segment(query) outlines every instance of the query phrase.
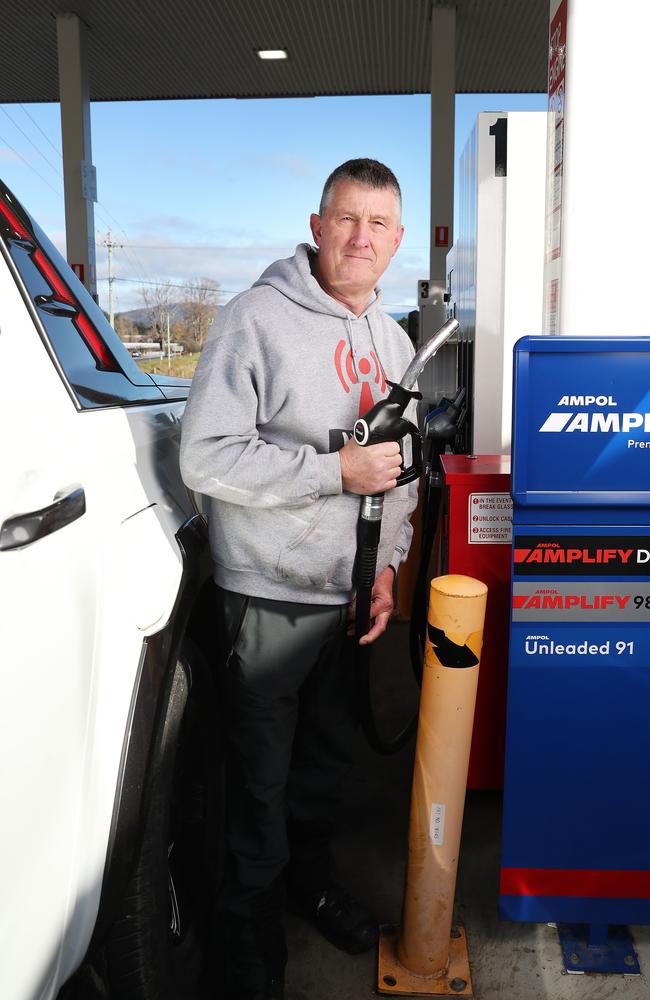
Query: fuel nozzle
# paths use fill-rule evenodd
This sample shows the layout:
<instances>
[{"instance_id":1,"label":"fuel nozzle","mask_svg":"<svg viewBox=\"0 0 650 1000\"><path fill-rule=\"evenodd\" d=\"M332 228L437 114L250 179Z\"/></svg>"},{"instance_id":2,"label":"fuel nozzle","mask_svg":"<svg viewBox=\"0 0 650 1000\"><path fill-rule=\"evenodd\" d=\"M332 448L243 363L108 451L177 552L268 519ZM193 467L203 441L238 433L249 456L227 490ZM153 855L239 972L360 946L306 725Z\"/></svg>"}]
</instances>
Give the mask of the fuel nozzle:
<instances>
[{"instance_id":1,"label":"fuel nozzle","mask_svg":"<svg viewBox=\"0 0 650 1000\"><path fill-rule=\"evenodd\" d=\"M388 441L400 441L408 436L411 440L411 451L412 461L410 466L402 471L397 480L397 486L405 485L418 477L422 472L421 445L421 437L417 427L402 416L412 399L422 399L420 392L404 388L401 384L388 382L391 388L387 397L377 403L362 417L355 422L353 431L356 442L363 447Z\"/></svg>"},{"instance_id":2,"label":"fuel nozzle","mask_svg":"<svg viewBox=\"0 0 650 1000\"><path fill-rule=\"evenodd\" d=\"M446 447L454 440L463 424L467 412L464 403L466 392L465 388L460 387L452 398L443 397L436 408L426 416L423 431L423 446L425 473L428 483L433 486L439 486L442 481L438 458L445 452Z\"/></svg>"},{"instance_id":3,"label":"fuel nozzle","mask_svg":"<svg viewBox=\"0 0 650 1000\"><path fill-rule=\"evenodd\" d=\"M451 442L458 432L459 427L463 422L466 411L464 404L466 393L465 388L461 387L452 398L443 397L437 407L426 417L424 433L425 440L445 445Z\"/></svg>"},{"instance_id":4,"label":"fuel nozzle","mask_svg":"<svg viewBox=\"0 0 650 1000\"><path fill-rule=\"evenodd\" d=\"M459 330L459 324L454 318L446 322L434 336L415 354L403 375L400 383L388 382L391 390L387 397L376 404L363 416L356 421L353 431L356 442L361 446L366 446L387 441L400 441L408 436L411 441L411 465L403 470L397 480L397 486L405 485L418 478L422 470L422 438L416 426L404 418L403 414L412 399L422 399L421 393L413 390L413 386L424 368L446 341Z\"/></svg>"}]
</instances>

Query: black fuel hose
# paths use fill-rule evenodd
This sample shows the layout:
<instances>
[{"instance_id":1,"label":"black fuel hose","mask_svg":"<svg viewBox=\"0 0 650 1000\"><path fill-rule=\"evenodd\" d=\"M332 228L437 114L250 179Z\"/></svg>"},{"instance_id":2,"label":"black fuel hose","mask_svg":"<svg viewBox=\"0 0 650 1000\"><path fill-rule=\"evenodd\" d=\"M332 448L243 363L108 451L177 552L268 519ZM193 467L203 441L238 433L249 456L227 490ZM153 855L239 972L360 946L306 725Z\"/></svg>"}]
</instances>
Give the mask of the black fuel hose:
<instances>
[{"instance_id":1,"label":"black fuel hose","mask_svg":"<svg viewBox=\"0 0 650 1000\"><path fill-rule=\"evenodd\" d=\"M391 740L384 740L378 732L372 709L370 667L370 645L359 646L359 639L370 631L372 591L375 578L383 509L383 494L362 497L359 516L354 581L356 593L355 635L357 678L361 720L369 744L378 754L389 755L398 752L409 740L417 728L418 717L416 712L399 734ZM422 398L412 390L419 375L438 350L459 328L458 322L454 319L447 321L435 335L416 353L399 383L390 383L391 392L355 423L354 438L361 447L386 441L400 441L408 435L411 441L412 465L400 474L397 481L399 486L418 478L422 470L421 459L421 439L417 428L402 416L411 398Z\"/></svg>"},{"instance_id":2,"label":"black fuel hose","mask_svg":"<svg viewBox=\"0 0 650 1000\"><path fill-rule=\"evenodd\" d=\"M425 423L424 441L428 452L423 487L421 548L409 630L410 663L417 683L421 687L427 622L429 567L438 528L443 486L440 456L457 435L466 417L466 410L464 406L465 390L461 387L451 399L443 399ZM361 608L357 605L355 632L357 676L359 693L359 713L366 738L372 749L380 755L387 756L397 753L410 741L417 729L418 711L414 713L403 728L392 739L386 739L379 733L372 705L371 660L371 646L358 646L359 639L367 632L367 624L370 620L370 593L375 576L377 551L380 537L382 495L372 500L381 499L381 507L376 508L374 521L358 519L358 559L361 552L368 553L368 560L357 569L360 578L362 572L365 585Z\"/></svg>"},{"instance_id":3,"label":"black fuel hose","mask_svg":"<svg viewBox=\"0 0 650 1000\"><path fill-rule=\"evenodd\" d=\"M428 603L428 583L430 562L438 526L439 515L442 497L442 486L439 482L434 486L434 475L427 475L425 479L422 512L422 529L421 552L413 600L409 630L409 645L411 666L417 683L421 685L424 658Z\"/></svg>"},{"instance_id":4,"label":"black fuel hose","mask_svg":"<svg viewBox=\"0 0 650 1000\"><path fill-rule=\"evenodd\" d=\"M441 485L435 486L431 475L426 475L425 480L422 514L423 531L420 557L409 632L410 662L417 685L421 686L427 618L427 587L429 566L437 529L442 490ZM369 744L374 751L383 756L389 756L398 752L406 746L417 730L419 711L415 712L400 731L388 740L379 733L372 704L371 661L371 646L358 646L359 639L365 632L358 625L355 631L357 673L359 689L359 710L364 733Z\"/></svg>"},{"instance_id":5,"label":"black fuel hose","mask_svg":"<svg viewBox=\"0 0 650 1000\"><path fill-rule=\"evenodd\" d=\"M423 437L426 451L421 524L422 528L421 553L414 593L409 632L410 659L414 675L420 687L424 658L428 607L428 588L430 563L437 532L442 500L443 480L440 459L446 448L457 437L466 417L465 399L466 391L461 386L452 399L443 398L438 406L426 419Z\"/></svg>"}]
</instances>

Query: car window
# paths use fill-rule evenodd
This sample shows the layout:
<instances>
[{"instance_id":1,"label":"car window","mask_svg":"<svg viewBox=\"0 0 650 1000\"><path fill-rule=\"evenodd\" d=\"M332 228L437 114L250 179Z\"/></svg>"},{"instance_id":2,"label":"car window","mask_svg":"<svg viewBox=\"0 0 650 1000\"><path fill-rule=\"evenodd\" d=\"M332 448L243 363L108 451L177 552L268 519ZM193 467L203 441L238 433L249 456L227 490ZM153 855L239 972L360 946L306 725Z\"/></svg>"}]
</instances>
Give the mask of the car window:
<instances>
[{"instance_id":1,"label":"car window","mask_svg":"<svg viewBox=\"0 0 650 1000\"><path fill-rule=\"evenodd\" d=\"M13 266L14 273L39 330L53 351L80 407L89 408L161 401L163 395L148 374L139 369L96 303L40 228L23 209L6 187L0 183L0 234Z\"/></svg>"}]
</instances>

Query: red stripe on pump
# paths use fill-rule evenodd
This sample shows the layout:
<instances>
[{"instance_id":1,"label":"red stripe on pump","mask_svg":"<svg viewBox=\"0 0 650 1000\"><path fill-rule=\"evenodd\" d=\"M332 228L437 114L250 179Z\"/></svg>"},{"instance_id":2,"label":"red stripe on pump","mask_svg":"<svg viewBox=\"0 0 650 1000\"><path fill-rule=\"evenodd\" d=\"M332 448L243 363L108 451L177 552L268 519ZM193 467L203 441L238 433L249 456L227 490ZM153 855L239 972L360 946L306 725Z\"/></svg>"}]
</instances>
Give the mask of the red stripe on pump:
<instances>
[{"instance_id":1,"label":"red stripe on pump","mask_svg":"<svg viewBox=\"0 0 650 1000\"><path fill-rule=\"evenodd\" d=\"M592 870L525 868L501 868L500 891L502 895L594 898L645 899L650 898L650 870Z\"/></svg>"}]
</instances>

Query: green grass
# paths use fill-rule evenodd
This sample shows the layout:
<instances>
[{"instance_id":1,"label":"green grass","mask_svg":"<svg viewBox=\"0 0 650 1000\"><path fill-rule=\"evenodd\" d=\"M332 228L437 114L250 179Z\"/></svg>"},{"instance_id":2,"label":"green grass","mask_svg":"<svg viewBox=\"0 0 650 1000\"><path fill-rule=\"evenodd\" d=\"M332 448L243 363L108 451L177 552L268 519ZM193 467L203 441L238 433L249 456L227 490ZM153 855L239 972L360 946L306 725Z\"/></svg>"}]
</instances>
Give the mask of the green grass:
<instances>
[{"instance_id":1,"label":"green grass","mask_svg":"<svg viewBox=\"0 0 650 1000\"><path fill-rule=\"evenodd\" d=\"M154 374L168 375L185 378L192 378L200 355L199 353L180 356L172 356L168 363L167 357L150 361L143 358L139 359L135 359L141 369L147 373Z\"/></svg>"}]
</instances>

